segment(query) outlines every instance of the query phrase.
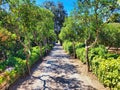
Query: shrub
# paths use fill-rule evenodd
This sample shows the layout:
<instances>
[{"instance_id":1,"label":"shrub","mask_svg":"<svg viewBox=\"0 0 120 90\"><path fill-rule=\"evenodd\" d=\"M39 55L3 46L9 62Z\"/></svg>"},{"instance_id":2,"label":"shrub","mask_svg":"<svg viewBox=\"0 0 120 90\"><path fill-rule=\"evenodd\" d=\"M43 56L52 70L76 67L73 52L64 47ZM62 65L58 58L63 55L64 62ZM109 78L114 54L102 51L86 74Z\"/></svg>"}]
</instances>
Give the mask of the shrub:
<instances>
[{"instance_id":1,"label":"shrub","mask_svg":"<svg viewBox=\"0 0 120 90\"><path fill-rule=\"evenodd\" d=\"M66 41L63 43L63 47L69 54L73 54L73 47L72 42L68 41Z\"/></svg>"},{"instance_id":2,"label":"shrub","mask_svg":"<svg viewBox=\"0 0 120 90\"><path fill-rule=\"evenodd\" d=\"M89 59L91 60L97 55L99 57L103 57L104 59L105 55L106 53L107 55L107 51L105 47L106 46L100 45L98 47L92 48L90 49L89 54Z\"/></svg>"},{"instance_id":3,"label":"shrub","mask_svg":"<svg viewBox=\"0 0 120 90\"><path fill-rule=\"evenodd\" d=\"M3 72L5 70L6 66L6 62L5 61L1 61L3 62L0 62L0 72Z\"/></svg>"},{"instance_id":4,"label":"shrub","mask_svg":"<svg viewBox=\"0 0 120 90\"><path fill-rule=\"evenodd\" d=\"M27 70L26 64L26 60L21 59L26 57L22 57L24 56L23 51L24 50L20 50L17 52L17 56L19 57L15 57L13 56L9 57L6 61L0 62L0 70L2 73L5 69L4 75L0 76L0 86L1 86L3 82L9 83L10 84L16 80L19 76L24 74ZM36 46L34 47L32 47L31 52L31 54L29 62L30 66L31 66L39 59L40 55L40 47ZM51 46L45 47L42 48L42 55L46 54L45 53L45 50L48 49L50 50L52 48L52 44ZM14 69L9 70L5 70L6 68L7 67L11 67Z\"/></svg>"},{"instance_id":5,"label":"shrub","mask_svg":"<svg viewBox=\"0 0 120 90\"><path fill-rule=\"evenodd\" d=\"M15 65L15 69L17 72L17 73L21 74L25 73L26 69L26 60L22 60L21 58L15 57L16 62Z\"/></svg>"},{"instance_id":6,"label":"shrub","mask_svg":"<svg viewBox=\"0 0 120 90\"><path fill-rule=\"evenodd\" d=\"M40 47L38 46L34 46L36 47L32 47L31 52L32 53L38 53L36 54L40 55Z\"/></svg>"},{"instance_id":7,"label":"shrub","mask_svg":"<svg viewBox=\"0 0 120 90\"><path fill-rule=\"evenodd\" d=\"M23 49L19 49L21 50L18 50L14 56L17 57L24 59L26 59L26 56Z\"/></svg>"},{"instance_id":8,"label":"shrub","mask_svg":"<svg viewBox=\"0 0 120 90\"><path fill-rule=\"evenodd\" d=\"M77 48L76 51L77 58L79 59L84 63L86 63L85 54L85 48Z\"/></svg>"},{"instance_id":9,"label":"shrub","mask_svg":"<svg viewBox=\"0 0 120 90\"><path fill-rule=\"evenodd\" d=\"M30 63L30 66L36 62L40 57L40 55L36 54L38 53L32 52L31 55L29 63Z\"/></svg>"},{"instance_id":10,"label":"shrub","mask_svg":"<svg viewBox=\"0 0 120 90\"><path fill-rule=\"evenodd\" d=\"M112 53L108 53L105 55L107 60L107 58L112 58L117 59L120 55L118 54L112 54L114 53L110 54Z\"/></svg>"},{"instance_id":11,"label":"shrub","mask_svg":"<svg viewBox=\"0 0 120 90\"><path fill-rule=\"evenodd\" d=\"M76 43L75 48L75 49L80 48L84 48L85 46L85 44L83 43Z\"/></svg>"},{"instance_id":12,"label":"shrub","mask_svg":"<svg viewBox=\"0 0 120 90\"><path fill-rule=\"evenodd\" d=\"M95 57L92 61L92 69L94 73L98 76L99 80L103 82L104 85L109 87L112 88L118 88L119 87L120 77L120 59L118 58L119 59L108 58L110 59L97 58Z\"/></svg>"}]
</instances>

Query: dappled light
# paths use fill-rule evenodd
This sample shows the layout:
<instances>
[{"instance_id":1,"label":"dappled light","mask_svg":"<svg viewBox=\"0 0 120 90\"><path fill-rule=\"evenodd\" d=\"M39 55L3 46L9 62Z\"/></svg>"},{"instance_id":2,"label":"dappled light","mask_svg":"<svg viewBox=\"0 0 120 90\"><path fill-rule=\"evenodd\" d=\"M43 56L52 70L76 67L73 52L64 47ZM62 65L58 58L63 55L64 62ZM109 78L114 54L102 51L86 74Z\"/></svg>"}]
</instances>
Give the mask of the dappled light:
<instances>
[{"instance_id":1,"label":"dappled light","mask_svg":"<svg viewBox=\"0 0 120 90\"><path fill-rule=\"evenodd\" d=\"M0 90L120 90L120 0L59 0L0 0Z\"/></svg>"},{"instance_id":2,"label":"dappled light","mask_svg":"<svg viewBox=\"0 0 120 90\"><path fill-rule=\"evenodd\" d=\"M20 79L18 80L20 81L12 85L9 89L9 90L16 89L33 89L44 90L48 89L53 90L63 90L65 89L70 90L74 89L83 90L97 90L97 87L96 87L90 83L86 84L85 82L92 81L87 75L86 78L88 78L88 81L85 81L80 78L81 76L82 71L79 71L79 70L76 66L80 65L73 65L77 63L71 63L75 60L69 59L70 56L67 54L65 52L59 44L56 44L56 45L53 49L49 54L48 56L43 59L43 62L38 64L37 67L35 66L32 72L32 76L27 76L26 78ZM99 86L99 88L104 88L101 86ZM61 56L58 54L61 53ZM82 78L84 76L83 74ZM94 83L94 80L93 81Z\"/></svg>"}]
</instances>

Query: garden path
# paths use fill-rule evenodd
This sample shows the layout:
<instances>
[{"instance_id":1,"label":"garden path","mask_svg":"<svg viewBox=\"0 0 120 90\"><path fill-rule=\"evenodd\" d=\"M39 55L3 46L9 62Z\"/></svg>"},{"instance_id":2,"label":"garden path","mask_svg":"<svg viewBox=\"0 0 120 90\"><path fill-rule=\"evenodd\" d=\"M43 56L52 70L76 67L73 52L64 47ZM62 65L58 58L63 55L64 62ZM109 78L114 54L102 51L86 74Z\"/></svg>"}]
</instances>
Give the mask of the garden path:
<instances>
[{"instance_id":1,"label":"garden path","mask_svg":"<svg viewBox=\"0 0 120 90\"><path fill-rule=\"evenodd\" d=\"M71 59L69 55L65 52L60 44L56 44L49 54L49 55L44 58L42 63L37 63L32 69L32 77L28 76L24 77L26 78L21 78L14 83L14 84L9 87L9 90L107 90L97 79L92 73L89 73L88 74L86 65L82 64L79 60L75 59Z\"/></svg>"}]
</instances>

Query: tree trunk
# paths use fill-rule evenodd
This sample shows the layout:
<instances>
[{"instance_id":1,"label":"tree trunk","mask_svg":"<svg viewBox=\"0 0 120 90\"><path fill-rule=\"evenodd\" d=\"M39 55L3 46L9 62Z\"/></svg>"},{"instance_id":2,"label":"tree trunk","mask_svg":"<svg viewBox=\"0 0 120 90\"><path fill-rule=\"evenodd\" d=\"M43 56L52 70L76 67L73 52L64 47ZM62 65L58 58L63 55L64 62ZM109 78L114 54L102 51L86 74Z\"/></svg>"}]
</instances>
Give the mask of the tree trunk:
<instances>
[{"instance_id":1,"label":"tree trunk","mask_svg":"<svg viewBox=\"0 0 120 90\"><path fill-rule=\"evenodd\" d=\"M27 70L28 68L28 73L31 77L31 73L29 64L29 60L26 60Z\"/></svg>"},{"instance_id":2,"label":"tree trunk","mask_svg":"<svg viewBox=\"0 0 120 90\"><path fill-rule=\"evenodd\" d=\"M75 42L73 40L73 57L76 58L75 46Z\"/></svg>"},{"instance_id":3,"label":"tree trunk","mask_svg":"<svg viewBox=\"0 0 120 90\"><path fill-rule=\"evenodd\" d=\"M60 41L60 45L62 46L62 40L58 40Z\"/></svg>"},{"instance_id":4,"label":"tree trunk","mask_svg":"<svg viewBox=\"0 0 120 90\"><path fill-rule=\"evenodd\" d=\"M86 57L86 61L88 69L88 72L90 72L90 65L89 58L88 53L89 55L88 51L89 53L89 48L87 43L89 42L86 40L85 41L85 45Z\"/></svg>"},{"instance_id":5,"label":"tree trunk","mask_svg":"<svg viewBox=\"0 0 120 90\"><path fill-rule=\"evenodd\" d=\"M42 58L42 45L43 44L39 43L40 51L40 58Z\"/></svg>"},{"instance_id":6,"label":"tree trunk","mask_svg":"<svg viewBox=\"0 0 120 90\"><path fill-rule=\"evenodd\" d=\"M27 56L26 61L26 65L28 70L28 74L31 76L30 66L29 63L30 55L30 51L28 51L28 54L26 49L25 53Z\"/></svg>"}]
</instances>

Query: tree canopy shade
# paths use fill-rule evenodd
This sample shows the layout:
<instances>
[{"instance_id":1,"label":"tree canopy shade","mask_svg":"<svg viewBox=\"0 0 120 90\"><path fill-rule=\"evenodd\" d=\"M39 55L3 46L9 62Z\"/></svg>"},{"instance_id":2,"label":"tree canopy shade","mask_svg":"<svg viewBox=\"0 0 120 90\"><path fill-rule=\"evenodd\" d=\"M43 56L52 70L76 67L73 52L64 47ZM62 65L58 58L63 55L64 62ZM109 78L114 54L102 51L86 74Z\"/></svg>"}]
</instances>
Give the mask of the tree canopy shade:
<instances>
[{"instance_id":1,"label":"tree canopy shade","mask_svg":"<svg viewBox=\"0 0 120 90\"><path fill-rule=\"evenodd\" d=\"M89 66L90 68L88 57L88 48L96 44L98 40L99 33L107 22L108 22L111 15L113 14L114 10L118 8L119 6L117 2L119 0L110 0L112 1L106 0L86 0L88 1L84 0L78 0L78 6L77 13L78 11L78 16L81 17L82 23L81 23L83 27L86 32L85 34L85 38L83 39L85 39L86 49L86 58L88 66L88 70L90 69Z\"/></svg>"},{"instance_id":2,"label":"tree canopy shade","mask_svg":"<svg viewBox=\"0 0 120 90\"><path fill-rule=\"evenodd\" d=\"M33 2L30 0L22 0L24 1L18 0L8 0L7 3L9 4L10 10L9 12L2 10L0 12L1 12L0 17L1 18L0 25L1 25L0 30L0 39L1 44L0 45L3 45L4 47L7 45L8 49L10 48L9 47L14 50L10 50L9 49L5 55L5 56L9 57L8 58L13 55L13 56L16 55L17 52L22 49L25 54L26 63L28 67L29 73L30 73L29 63L31 54L31 48L34 46L39 46L40 48L40 56L42 56L42 50L43 46L47 47L48 45L53 43L56 39L56 36L54 32L54 23L53 18L54 16L52 12L51 11L40 7L35 4L33 0ZM13 44L12 42L10 42L11 44L6 44L8 43L9 39L13 39L14 38ZM2 47L0 51L6 51L7 47L6 49ZM13 51L15 52L12 52ZM9 53L8 52L9 51Z\"/></svg>"},{"instance_id":3,"label":"tree canopy shade","mask_svg":"<svg viewBox=\"0 0 120 90\"><path fill-rule=\"evenodd\" d=\"M78 0L77 3L77 4L74 11L73 10L73 14L67 19L66 19L65 23L67 23L62 29L62 30L59 36L60 36L60 37L63 41L67 39L68 40L78 41L82 41L82 42L84 41L86 45L86 58L88 66L88 70L90 69L89 66L90 68L88 56L88 52L89 48L93 47L98 43L99 39L100 32L102 31L106 24L110 22L110 20L111 20L115 20L115 18L113 19L112 18L113 16L117 14L114 14L115 10L119 9L119 7L118 0ZM118 19L116 18L116 22ZM72 17L73 19L70 18Z\"/></svg>"}]
</instances>

